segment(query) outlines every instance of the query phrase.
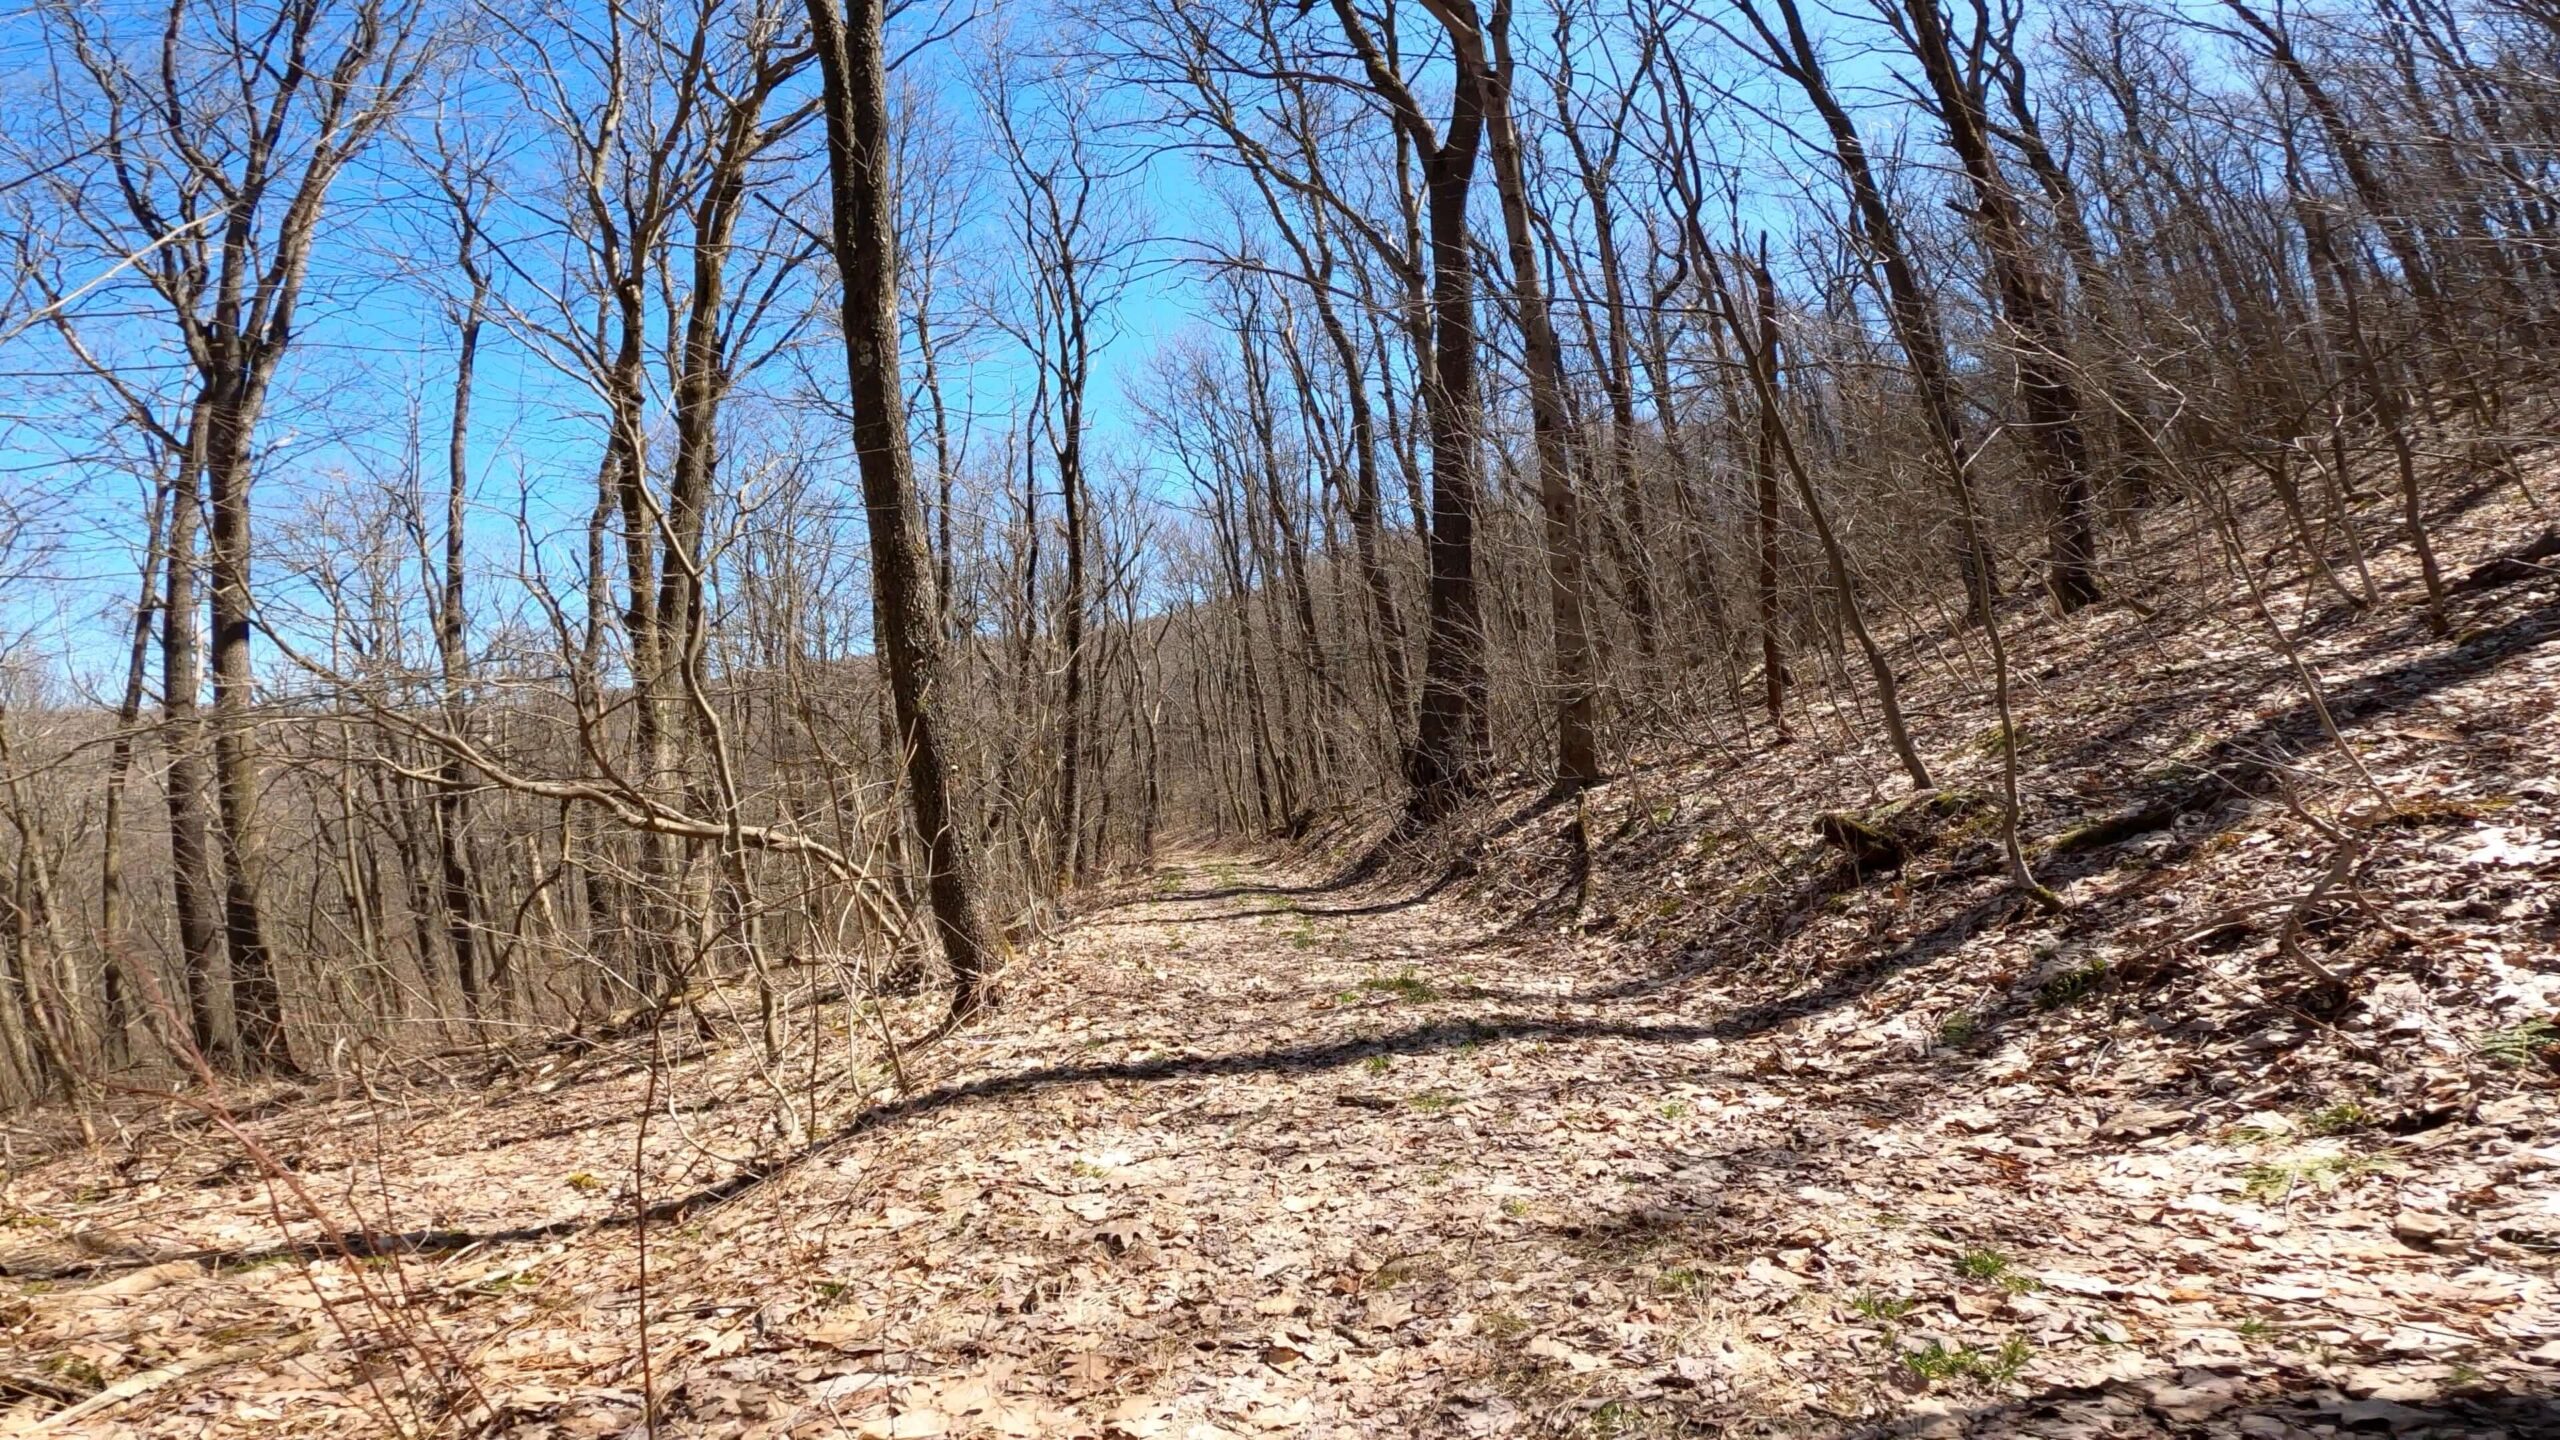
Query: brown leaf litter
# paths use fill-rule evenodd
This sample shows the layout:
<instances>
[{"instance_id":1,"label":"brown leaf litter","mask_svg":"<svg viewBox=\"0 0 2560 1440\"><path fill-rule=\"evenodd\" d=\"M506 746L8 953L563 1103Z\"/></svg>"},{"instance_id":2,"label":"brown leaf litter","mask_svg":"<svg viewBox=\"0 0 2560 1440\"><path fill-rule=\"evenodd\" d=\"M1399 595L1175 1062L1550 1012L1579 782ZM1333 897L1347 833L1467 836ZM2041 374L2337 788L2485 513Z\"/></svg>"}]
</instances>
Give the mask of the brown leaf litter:
<instances>
[{"instance_id":1,"label":"brown leaf litter","mask_svg":"<svg viewBox=\"0 0 2560 1440\"><path fill-rule=\"evenodd\" d=\"M2386 805L2308 728L2299 683L2259 636L2187 593L2057 621L2018 606L2026 830L2062 915L2017 904L1970 809L1864 857L1821 838L1814 821L1889 772L1857 712L1815 713L1791 749L1674 746L1572 808L1520 786L1348 881L1316 858L1193 854L1085 915L995 1014L908 1060L908 1094L809 1054L764 1067L743 1043L652 1053L636 1042L507 1056L485 1088L422 1072L340 1080L237 1122L271 1167L206 1128L135 1133L119 1159L67 1152L17 1172L6 1195L0 1427L12 1433L643 1435L736 1436L2560 1435L2560 1112L2547 1048L2560 1034L2560 587L2539 573L2464 593L2456 638L2430 642L2406 614L2285 613ZM1898 654L1951 786L1993 788L1967 638L1943 635ZM2521 520L2500 500L2446 518L2446 553L2487 565Z\"/></svg>"}]
</instances>

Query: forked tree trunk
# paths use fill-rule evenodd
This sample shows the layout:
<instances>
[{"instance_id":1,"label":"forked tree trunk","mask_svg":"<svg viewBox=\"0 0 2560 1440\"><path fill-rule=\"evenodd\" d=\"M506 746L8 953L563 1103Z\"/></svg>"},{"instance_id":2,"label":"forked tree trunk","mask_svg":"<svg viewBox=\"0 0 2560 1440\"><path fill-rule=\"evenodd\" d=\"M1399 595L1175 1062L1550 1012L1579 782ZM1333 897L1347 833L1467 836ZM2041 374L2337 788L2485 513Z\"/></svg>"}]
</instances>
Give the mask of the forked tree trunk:
<instances>
[{"instance_id":1,"label":"forked tree trunk","mask_svg":"<svg viewBox=\"0 0 2560 1440\"><path fill-rule=\"evenodd\" d=\"M1444 815L1480 788L1489 741L1488 683L1474 555L1479 489L1479 410L1474 258L1467 214L1484 133L1487 100L1481 67L1461 67L1453 82L1448 123L1436 135L1413 95L1374 42L1351 0L1332 0L1336 17L1375 89L1422 161L1430 266L1431 363L1422 388L1431 459L1425 664L1416 734L1405 765L1414 820L1428 822Z\"/></svg>"},{"instance_id":2,"label":"forked tree trunk","mask_svg":"<svg viewBox=\"0 0 2560 1440\"><path fill-rule=\"evenodd\" d=\"M2016 200L1992 150L1983 93L1978 83L1960 72L1937 0L1903 0L1908 40L1936 98L1938 114L1970 185L1973 217L1989 252L1995 285L2010 336L2023 417L2054 511L2049 532L2047 587L2066 613L2097 601L2095 495L2078 386L2073 375L2065 317L2026 235Z\"/></svg>"},{"instance_id":3,"label":"forked tree trunk","mask_svg":"<svg viewBox=\"0 0 2560 1440\"><path fill-rule=\"evenodd\" d=\"M1464 66L1478 70L1487 113L1497 190L1508 246L1514 300L1528 377L1554 655L1555 793L1569 795L1599 780L1593 655L1585 610L1585 586L1578 506L1569 454L1570 432L1562 360L1539 275L1540 262L1532 229L1526 168L1511 106L1512 61L1506 25L1508 8L1498 0L1490 30L1477 17L1473 0L1441 0L1438 9Z\"/></svg>"}]
</instances>

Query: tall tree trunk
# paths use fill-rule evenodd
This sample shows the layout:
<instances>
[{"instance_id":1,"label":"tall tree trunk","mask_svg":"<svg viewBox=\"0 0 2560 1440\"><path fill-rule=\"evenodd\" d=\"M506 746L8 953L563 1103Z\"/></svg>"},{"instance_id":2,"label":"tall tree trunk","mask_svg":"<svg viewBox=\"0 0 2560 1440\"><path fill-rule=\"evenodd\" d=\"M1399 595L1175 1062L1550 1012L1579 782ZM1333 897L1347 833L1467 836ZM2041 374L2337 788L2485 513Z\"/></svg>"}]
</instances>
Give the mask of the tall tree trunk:
<instances>
[{"instance_id":1,"label":"tall tree trunk","mask_svg":"<svg viewBox=\"0 0 2560 1440\"><path fill-rule=\"evenodd\" d=\"M1052 859L1055 884L1062 889L1076 883L1087 861L1081 849L1091 739L1086 721L1093 663L1087 631L1092 602L1089 558L1091 497L1086 472L1086 406L1091 364L1084 274L1070 233L1062 227L1056 236L1060 273L1055 281L1058 382L1055 461L1061 493L1063 594L1060 598L1059 636L1064 653L1060 722L1059 819Z\"/></svg>"},{"instance_id":2,"label":"tall tree trunk","mask_svg":"<svg viewBox=\"0 0 2560 1440\"><path fill-rule=\"evenodd\" d=\"M164 600L161 610L163 739L169 753L165 784L170 820L172 895L188 1009L189 1039L199 1056L217 1068L228 1068L232 1057L220 1026L216 995L222 971L222 928L214 877L210 819L206 812L205 730L200 710L202 685L198 536L201 525L201 467L196 458L205 427L200 417L190 425L191 448L180 460L172 483Z\"/></svg>"},{"instance_id":3,"label":"tall tree trunk","mask_svg":"<svg viewBox=\"0 0 2560 1440\"><path fill-rule=\"evenodd\" d=\"M205 463L211 524L208 547L214 700L214 747L224 868L224 930L231 970L233 1006L244 1065L263 1074L294 1071L262 907L265 838L259 810L261 782L254 732L254 681L251 647L253 617L250 435L261 406L263 383L236 374L216 377L208 387L206 410L210 435Z\"/></svg>"},{"instance_id":4,"label":"tall tree trunk","mask_svg":"<svg viewBox=\"0 0 2560 1440\"><path fill-rule=\"evenodd\" d=\"M1477 69L1485 100L1496 185L1507 239L1513 292L1529 385L1554 653L1553 708L1557 727L1555 793L1569 795L1599 780L1593 659L1585 609L1585 583L1577 498L1568 450L1570 429L1561 356L1540 277L1540 261L1533 232L1525 162L1511 104L1513 65L1507 28L1508 7L1499 0L1489 28L1478 17L1472 0L1442 0L1436 5L1464 66Z\"/></svg>"},{"instance_id":5,"label":"tall tree trunk","mask_svg":"<svg viewBox=\"0 0 2560 1440\"><path fill-rule=\"evenodd\" d=\"M1060 721L1059 820L1052 859L1055 884L1062 889L1074 884L1085 859L1080 852L1088 739L1085 718L1089 663L1086 629L1089 604L1087 564L1087 495L1083 468L1082 395L1061 393L1062 434L1057 453L1063 533L1063 586L1059 633L1064 655Z\"/></svg>"},{"instance_id":6,"label":"tall tree trunk","mask_svg":"<svg viewBox=\"0 0 2560 1440\"><path fill-rule=\"evenodd\" d=\"M886 653L893 707L914 821L925 848L929 899L954 984L953 1014L963 1016L983 1003L995 953L979 910L971 845L956 820L942 709L944 643L909 453L899 366L896 260L881 0L849 0L841 17L833 0L809 0L808 8L823 78L835 252L842 286L842 318L854 431L874 577L875 638Z\"/></svg>"},{"instance_id":7,"label":"tall tree trunk","mask_svg":"<svg viewBox=\"0 0 2560 1440\"><path fill-rule=\"evenodd\" d=\"M675 773L665 617L660 614L657 575L661 511L649 482L650 449L646 430L645 315L642 275L625 271L614 278L612 307L618 336L616 351L604 376L609 429L603 475L623 549L623 624L629 673L633 779L644 796L663 802ZM668 837L643 828L630 838L636 852L636 877L628 886L638 922L626 931L636 983L651 993L672 993L677 983L674 938L680 927L675 901L676 865ZM629 266L647 265L651 249L635 236Z\"/></svg>"},{"instance_id":8,"label":"tall tree trunk","mask_svg":"<svg viewBox=\"0 0 2560 1440\"><path fill-rule=\"evenodd\" d=\"M1432 323L1429 365L1422 388L1431 459L1425 664L1416 734L1404 768L1413 793L1409 814L1426 824L1446 814L1480 787L1489 744L1489 694L1474 553L1480 483L1478 368L1474 254L1466 215L1484 134L1486 103L1483 67L1461 67L1453 82L1448 122L1437 135L1386 55L1376 45L1350 0L1333 0L1335 15L1374 87L1396 115L1399 131L1421 159L1431 272L1427 308Z\"/></svg>"},{"instance_id":9,"label":"tall tree trunk","mask_svg":"<svg viewBox=\"0 0 2560 1440\"><path fill-rule=\"evenodd\" d=\"M124 687L117 706L115 735L109 753L101 822L99 943L108 1058L118 1063L129 1057L129 1031L136 1012L127 969L123 812L147 682L152 623L158 607L158 583L165 556L173 486L165 474L155 486L148 518L139 594L133 611Z\"/></svg>"},{"instance_id":10,"label":"tall tree trunk","mask_svg":"<svg viewBox=\"0 0 2560 1440\"><path fill-rule=\"evenodd\" d=\"M1429 613L1424 676L1416 742L1407 773L1422 817L1442 815L1476 790L1489 746L1488 680L1473 552L1479 495L1478 413L1474 259L1465 221L1482 114L1473 83L1459 82L1460 108L1468 112L1428 165L1434 328L1433 365L1425 396L1431 460L1430 527L1427 544Z\"/></svg>"},{"instance_id":11,"label":"tall tree trunk","mask_svg":"<svg viewBox=\"0 0 2560 1440\"><path fill-rule=\"evenodd\" d=\"M456 735L467 731L468 660L465 574L469 420L475 368L490 283L476 256L476 221L461 205L460 263L471 289L460 318L448 443L443 549L436 626L445 725ZM484 978L476 941L475 888L469 867L469 768L449 749L442 760L435 806L439 880L446 939L466 1013L477 1018L483 1005Z\"/></svg>"}]
</instances>

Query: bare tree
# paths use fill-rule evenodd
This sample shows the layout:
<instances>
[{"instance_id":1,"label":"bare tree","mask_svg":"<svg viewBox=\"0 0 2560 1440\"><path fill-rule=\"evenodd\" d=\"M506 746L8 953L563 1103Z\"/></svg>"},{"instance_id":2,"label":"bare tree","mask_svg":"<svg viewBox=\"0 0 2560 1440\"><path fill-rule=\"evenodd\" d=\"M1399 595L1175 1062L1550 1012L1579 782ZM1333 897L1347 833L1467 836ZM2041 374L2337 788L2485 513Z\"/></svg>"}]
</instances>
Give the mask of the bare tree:
<instances>
[{"instance_id":1,"label":"bare tree","mask_svg":"<svg viewBox=\"0 0 2560 1440\"><path fill-rule=\"evenodd\" d=\"M971 848L954 812L951 769L943 734L944 641L915 489L899 373L896 236L893 230L882 3L854 0L839 14L831 0L809 0L810 29L822 74L832 196L832 243L842 288L842 324L875 592L875 638L887 656L895 724L914 821L925 848L928 891L942 948L954 978L953 1014L964 1015L985 1001L994 947L977 905Z\"/></svg>"},{"instance_id":2,"label":"bare tree","mask_svg":"<svg viewBox=\"0 0 2560 1440\"><path fill-rule=\"evenodd\" d=\"M1488 735L1488 700L1475 560L1480 438L1474 256L1467 215L1489 107L1485 66L1456 66L1447 123L1435 128L1407 81L1393 28L1375 34L1349 0L1333 0L1336 21L1406 147L1421 160L1428 215L1432 346L1422 397L1430 435L1429 614L1418 728L1404 765L1417 819L1436 819L1480 786Z\"/></svg>"},{"instance_id":3,"label":"bare tree","mask_svg":"<svg viewBox=\"0 0 2560 1440\"><path fill-rule=\"evenodd\" d=\"M1556 790L1569 794L1599 779L1592 658L1586 618L1579 507L1570 460L1563 363L1540 278L1541 261L1533 230L1527 169L1510 99L1516 67L1510 49L1507 5L1498 3L1488 22L1470 0L1438 0L1432 7L1450 37L1463 84L1482 92L1508 249L1516 324L1521 328L1529 386L1555 659Z\"/></svg>"},{"instance_id":4,"label":"bare tree","mask_svg":"<svg viewBox=\"0 0 2560 1440\"><path fill-rule=\"evenodd\" d=\"M181 345L196 385L182 417L151 408L146 415L177 461L164 626L164 700L178 757L170 776L173 834L191 974L211 974L213 942L202 917L211 880L195 774L196 599L195 514L199 495L209 517L206 551L214 707L212 743L223 867L221 922L243 1064L267 1072L293 1069L262 906L266 856L253 713L252 487L257 427L296 332L297 315L332 187L397 113L418 76L425 45L423 8L395 0L295 0L244 10L168 0L159 42L142 57L75 7L47 7L49 25L84 93L86 142L107 161L103 172L59 181L63 208L141 260L134 267ZM209 1007L199 1004L199 1045L209 1039Z\"/></svg>"}]
</instances>

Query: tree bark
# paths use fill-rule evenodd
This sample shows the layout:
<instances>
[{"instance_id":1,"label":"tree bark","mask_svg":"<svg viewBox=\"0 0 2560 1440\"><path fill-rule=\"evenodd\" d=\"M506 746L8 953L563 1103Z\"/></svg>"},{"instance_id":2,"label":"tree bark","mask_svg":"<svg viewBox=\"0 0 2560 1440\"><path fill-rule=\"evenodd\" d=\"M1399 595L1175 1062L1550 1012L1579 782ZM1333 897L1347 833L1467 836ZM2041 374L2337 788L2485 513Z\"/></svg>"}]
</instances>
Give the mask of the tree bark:
<instances>
[{"instance_id":1,"label":"tree bark","mask_svg":"<svg viewBox=\"0 0 2560 1440\"><path fill-rule=\"evenodd\" d=\"M164 791L170 816L171 885L188 1009L189 1039L201 1060L217 1069L230 1068L231 1054L220 1024L217 998L223 943L214 877L211 826L206 807L203 749L205 733L200 707L203 679L199 623L200 609L198 541L202 513L199 467L185 456L172 480L164 601L161 609L163 742L169 751Z\"/></svg>"},{"instance_id":2,"label":"tree bark","mask_svg":"<svg viewBox=\"0 0 2560 1440\"><path fill-rule=\"evenodd\" d=\"M1437 135L1348 0L1332 0L1337 19L1403 136L1422 160L1431 271L1428 304L1432 336L1429 368L1422 389L1431 458L1425 663L1416 734L1404 768L1413 793L1408 814L1419 824L1439 819L1480 789L1489 743L1489 702L1480 601L1474 569L1475 530L1480 490L1478 369L1474 255L1466 216L1486 125L1483 67L1460 67L1453 84L1448 122Z\"/></svg>"},{"instance_id":3,"label":"tree bark","mask_svg":"<svg viewBox=\"0 0 2560 1440\"><path fill-rule=\"evenodd\" d=\"M1568 450L1570 439L1562 361L1540 275L1524 158L1511 103L1513 64L1507 29L1508 6L1499 0L1489 26L1480 18L1472 0L1431 0L1465 69L1475 69L1484 101L1530 395L1554 655L1555 793L1567 796L1599 780L1594 669L1585 606L1585 586L1578 502Z\"/></svg>"},{"instance_id":4,"label":"tree bark","mask_svg":"<svg viewBox=\"0 0 2560 1440\"><path fill-rule=\"evenodd\" d=\"M807 0L822 75L831 189L834 248L842 287L842 318L857 460L872 554L876 640L886 655L893 708L914 821L925 848L928 896L954 987L952 1014L962 1017L985 1002L996 956L978 906L972 849L956 818L942 707L944 644L908 447L899 365L898 300L881 0L849 0L840 15L833 0Z\"/></svg>"},{"instance_id":5,"label":"tree bark","mask_svg":"<svg viewBox=\"0 0 2560 1440\"><path fill-rule=\"evenodd\" d=\"M2014 347L2013 357L2025 425L2055 511L2049 533L2047 587L2066 614L2097 601L2095 496L2078 387L2072 377L2068 335L2062 311L2027 239L2014 195L1993 153L1980 81L1960 73L1938 0L1903 0L1907 39L1936 99L1938 114L1969 183L1974 202L1972 216L1989 252L1995 287Z\"/></svg>"}]
</instances>

